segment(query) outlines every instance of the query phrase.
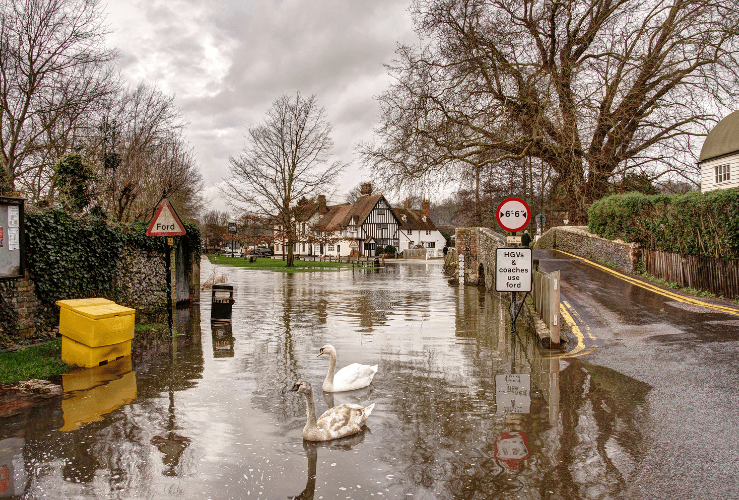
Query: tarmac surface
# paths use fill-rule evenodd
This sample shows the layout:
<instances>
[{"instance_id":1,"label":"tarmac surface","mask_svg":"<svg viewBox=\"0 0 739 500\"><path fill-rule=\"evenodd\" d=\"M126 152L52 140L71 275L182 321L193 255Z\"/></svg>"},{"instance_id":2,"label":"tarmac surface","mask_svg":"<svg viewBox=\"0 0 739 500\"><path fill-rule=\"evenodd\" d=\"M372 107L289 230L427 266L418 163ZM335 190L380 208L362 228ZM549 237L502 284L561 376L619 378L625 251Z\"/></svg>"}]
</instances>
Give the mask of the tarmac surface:
<instances>
[{"instance_id":1,"label":"tarmac surface","mask_svg":"<svg viewBox=\"0 0 739 500\"><path fill-rule=\"evenodd\" d=\"M608 368L651 386L638 410L643 442L640 446L643 454L632 484L625 493L628 498L679 498L722 499L739 498L739 391L736 386L739 375L739 306L733 302L696 298L673 291L558 251L534 251L543 272L561 270L562 318L567 320L571 347L565 356Z\"/></svg>"}]
</instances>

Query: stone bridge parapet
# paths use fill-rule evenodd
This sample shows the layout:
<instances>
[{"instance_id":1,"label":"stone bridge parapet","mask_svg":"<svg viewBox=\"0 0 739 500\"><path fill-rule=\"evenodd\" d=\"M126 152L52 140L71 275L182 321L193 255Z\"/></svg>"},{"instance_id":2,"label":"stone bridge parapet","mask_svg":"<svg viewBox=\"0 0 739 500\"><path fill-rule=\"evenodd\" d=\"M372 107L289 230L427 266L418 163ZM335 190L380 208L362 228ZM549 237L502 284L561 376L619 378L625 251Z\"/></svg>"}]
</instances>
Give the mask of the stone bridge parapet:
<instances>
[{"instance_id":1,"label":"stone bridge parapet","mask_svg":"<svg viewBox=\"0 0 739 500\"><path fill-rule=\"evenodd\" d=\"M609 240L588 232L586 226L560 226L549 230L536 241L534 248L539 249L553 248L599 262L612 264L621 271L632 273L637 271L637 266L641 258L641 251L639 245L635 243L626 243L620 240Z\"/></svg>"},{"instance_id":2,"label":"stone bridge parapet","mask_svg":"<svg viewBox=\"0 0 739 500\"><path fill-rule=\"evenodd\" d=\"M495 271L496 249L506 247L506 236L487 228L474 227L470 228L456 228L456 256L464 255L464 276L459 276L460 284L471 285L483 285L489 290L495 290Z\"/></svg>"}]
</instances>

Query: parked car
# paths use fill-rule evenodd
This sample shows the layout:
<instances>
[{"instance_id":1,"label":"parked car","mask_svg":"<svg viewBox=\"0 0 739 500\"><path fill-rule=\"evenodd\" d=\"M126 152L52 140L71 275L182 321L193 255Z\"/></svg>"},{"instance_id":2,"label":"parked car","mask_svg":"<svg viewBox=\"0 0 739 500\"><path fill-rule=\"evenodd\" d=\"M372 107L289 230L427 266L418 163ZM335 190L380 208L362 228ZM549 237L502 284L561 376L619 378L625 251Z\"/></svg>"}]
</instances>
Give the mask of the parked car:
<instances>
[{"instance_id":1,"label":"parked car","mask_svg":"<svg viewBox=\"0 0 739 500\"><path fill-rule=\"evenodd\" d=\"M267 247L256 247L252 253L252 255L265 255L270 256L274 255L274 254L273 250Z\"/></svg>"}]
</instances>

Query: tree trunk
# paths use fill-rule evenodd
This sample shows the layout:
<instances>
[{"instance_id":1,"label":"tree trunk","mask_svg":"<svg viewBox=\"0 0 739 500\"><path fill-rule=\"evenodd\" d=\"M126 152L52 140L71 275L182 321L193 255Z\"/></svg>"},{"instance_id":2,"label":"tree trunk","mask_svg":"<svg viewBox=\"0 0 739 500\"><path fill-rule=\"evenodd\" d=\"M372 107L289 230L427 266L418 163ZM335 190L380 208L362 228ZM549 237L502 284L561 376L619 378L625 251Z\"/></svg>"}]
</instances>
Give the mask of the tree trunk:
<instances>
[{"instance_id":1,"label":"tree trunk","mask_svg":"<svg viewBox=\"0 0 739 500\"><path fill-rule=\"evenodd\" d=\"M286 267L294 267L294 258L293 245L293 241L289 240L288 240L287 244L287 248ZM284 250L283 253L284 255Z\"/></svg>"}]
</instances>

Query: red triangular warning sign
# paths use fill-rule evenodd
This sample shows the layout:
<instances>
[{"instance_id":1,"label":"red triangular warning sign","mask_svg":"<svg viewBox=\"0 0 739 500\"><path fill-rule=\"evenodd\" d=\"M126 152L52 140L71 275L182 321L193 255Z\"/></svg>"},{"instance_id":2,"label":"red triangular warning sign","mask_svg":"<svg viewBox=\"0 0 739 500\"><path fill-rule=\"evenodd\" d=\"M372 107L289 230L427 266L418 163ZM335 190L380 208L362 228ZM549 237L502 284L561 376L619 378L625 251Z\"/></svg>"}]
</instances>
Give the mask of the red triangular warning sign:
<instances>
[{"instance_id":1,"label":"red triangular warning sign","mask_svg":"<svg viewBox=\"0 0 739 500\"><path fill-rule=\"evenodd\" d=\"M166 198L160 204L146 232L146 236L177 236L186 234L186 230L181 222L174 209Z\"/></svg>"}]
</instances>

